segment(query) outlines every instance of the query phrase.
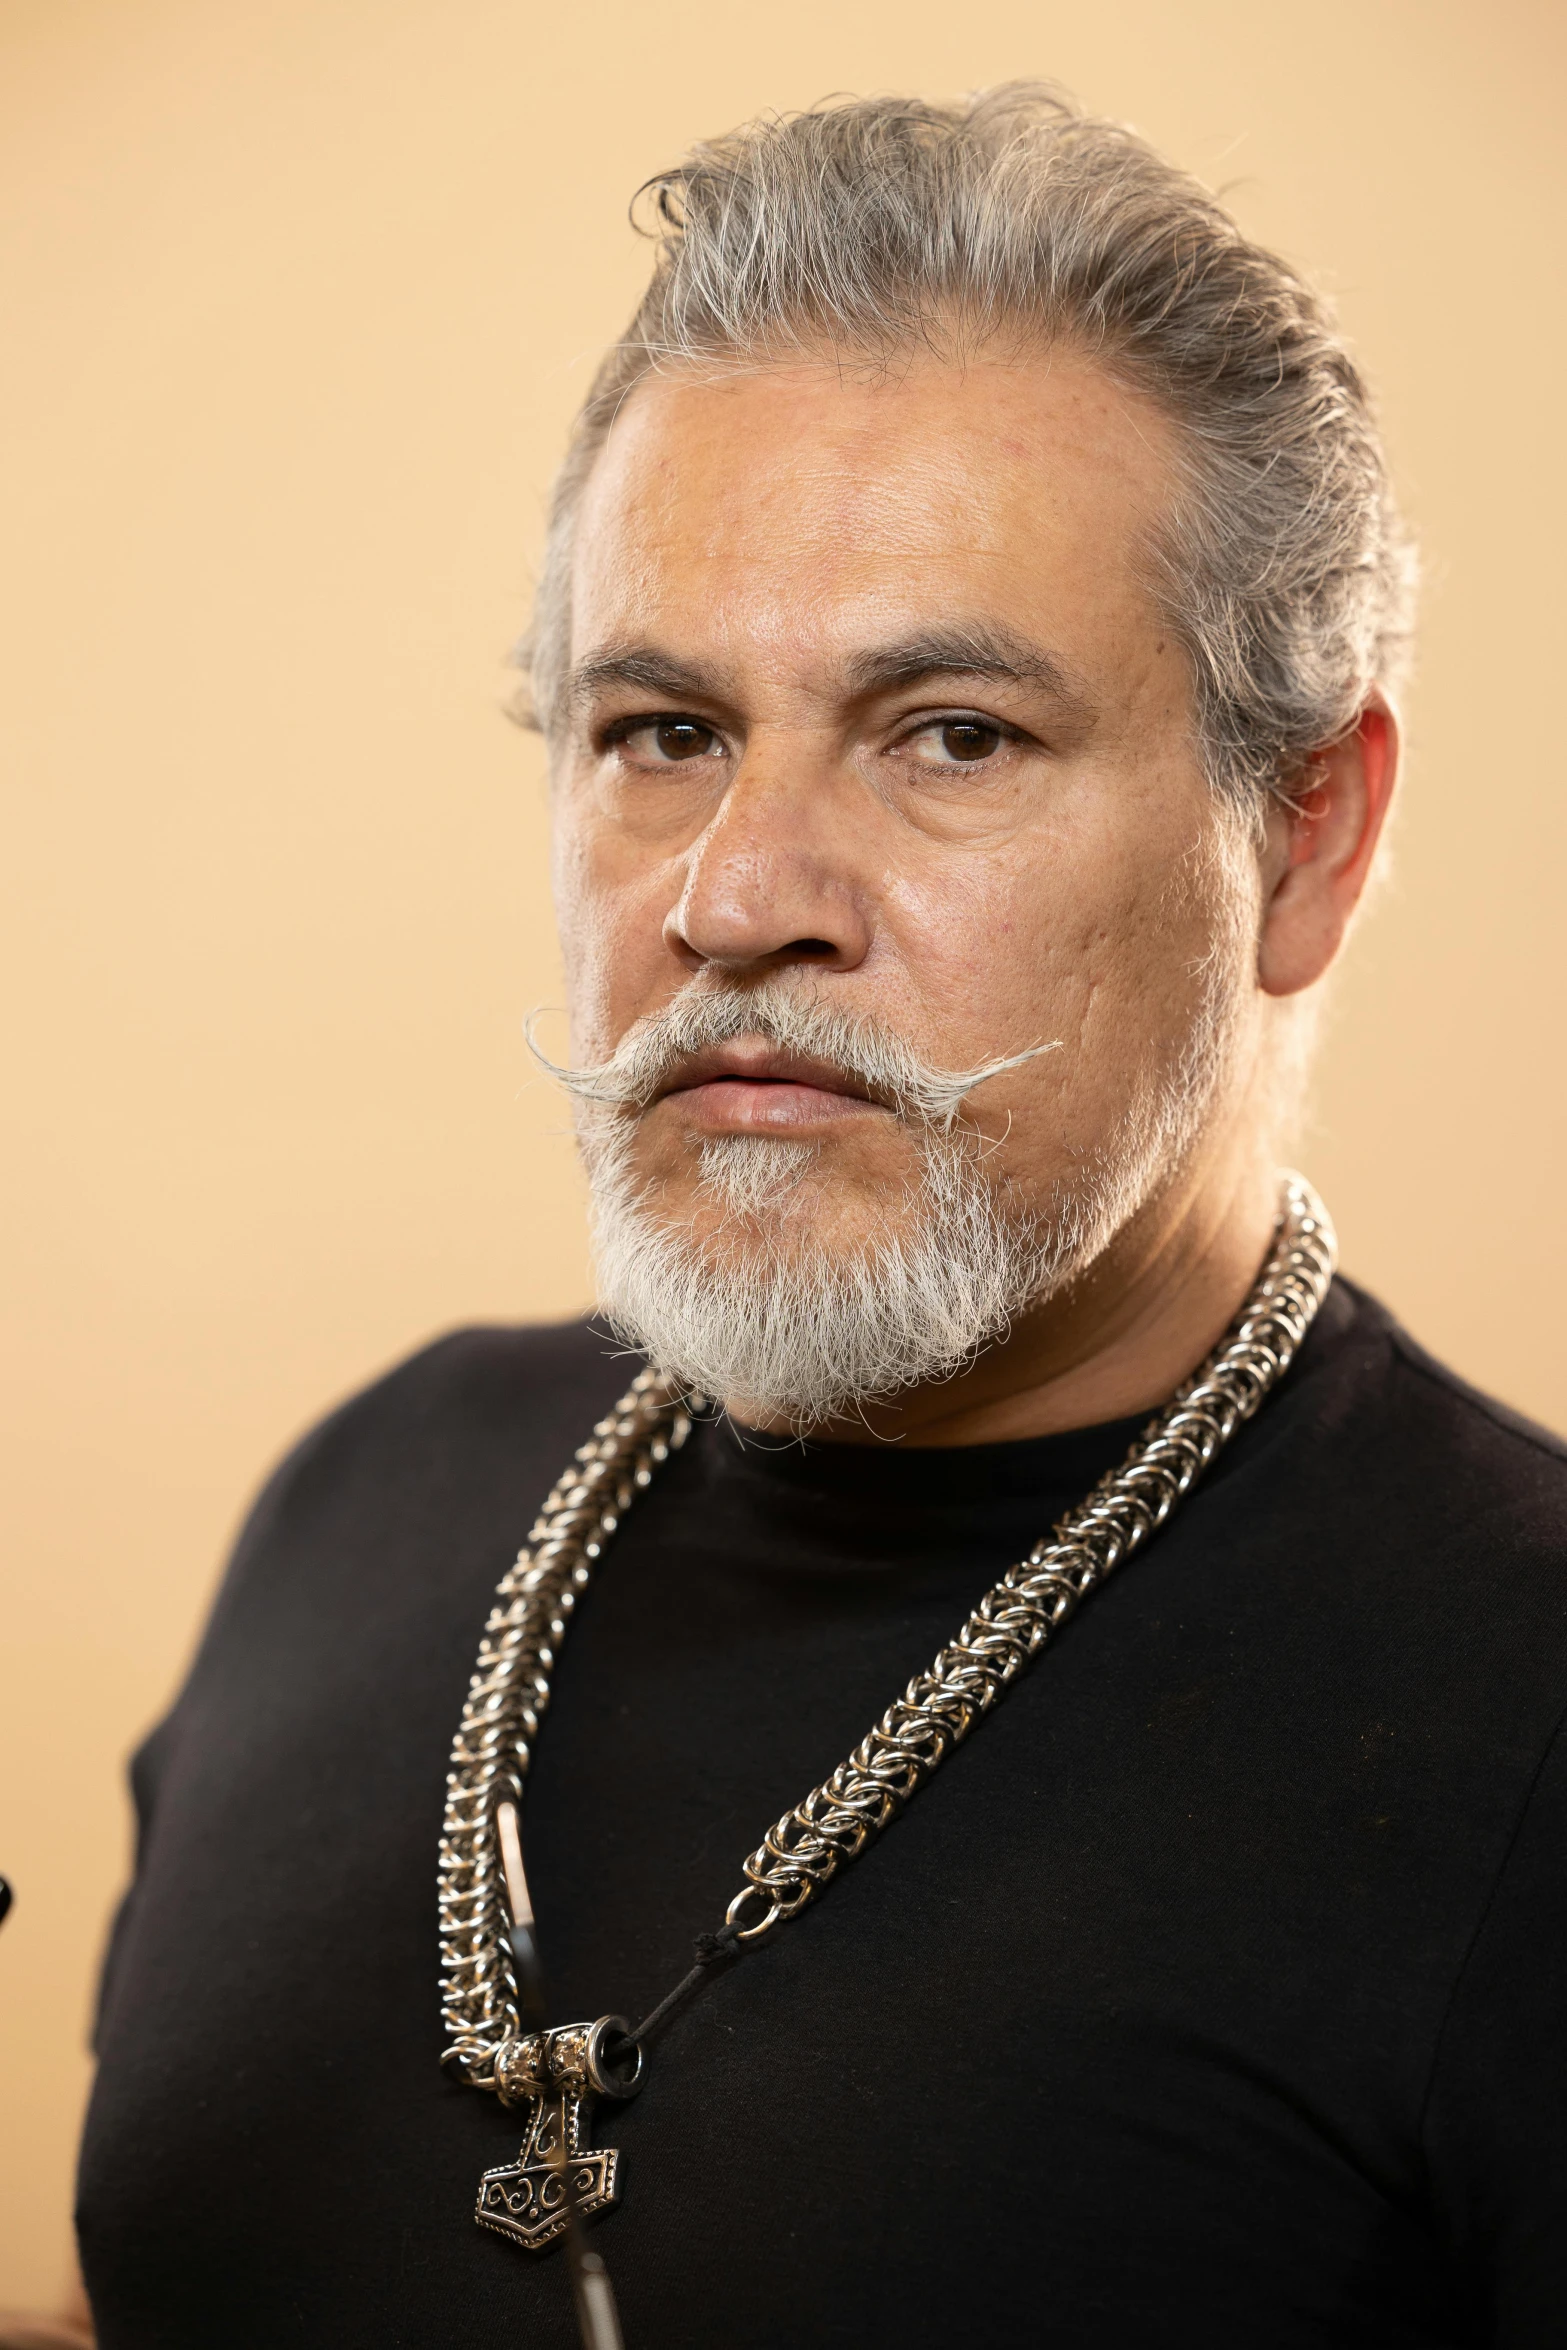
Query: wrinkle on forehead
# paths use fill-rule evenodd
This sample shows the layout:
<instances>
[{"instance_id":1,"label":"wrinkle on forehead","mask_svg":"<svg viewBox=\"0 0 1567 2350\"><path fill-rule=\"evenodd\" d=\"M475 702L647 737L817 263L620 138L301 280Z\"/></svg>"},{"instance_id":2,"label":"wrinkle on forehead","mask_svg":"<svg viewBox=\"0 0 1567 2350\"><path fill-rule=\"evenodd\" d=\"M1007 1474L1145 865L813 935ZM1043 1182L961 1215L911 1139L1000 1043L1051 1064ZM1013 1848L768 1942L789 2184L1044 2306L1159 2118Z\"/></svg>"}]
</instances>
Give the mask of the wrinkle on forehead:
<instances>
[{"instance_id":1,"label":"wrinkle on forehead","mask_svg":"<svg viewBox=\"0 0 1567 2350\"><path fill-rule=\"evenodd\" d=\"M1044 648L1060 670L1093 693L1121 700L1169 648L1145 578L1144 547L1164 514L1178 472L1173 429L1151 403L1076 354L1050 363L989 361L959 370L929 359L890 379L854 380L821 365L646 379L629 400L586 487L579 520L573 602L578 652L642 640L703 667L757 661L780 670L874 662L877 649L974 613Z\"/></svg>"}]
</instances>

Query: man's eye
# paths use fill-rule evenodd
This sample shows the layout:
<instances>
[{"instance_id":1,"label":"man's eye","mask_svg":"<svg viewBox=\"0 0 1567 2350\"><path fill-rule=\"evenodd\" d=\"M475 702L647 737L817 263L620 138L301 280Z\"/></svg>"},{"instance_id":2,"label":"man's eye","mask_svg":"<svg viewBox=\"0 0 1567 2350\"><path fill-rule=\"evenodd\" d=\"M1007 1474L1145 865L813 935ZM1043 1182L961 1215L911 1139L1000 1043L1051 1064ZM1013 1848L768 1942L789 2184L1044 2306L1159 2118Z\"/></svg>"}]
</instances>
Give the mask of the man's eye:
<instances>
[{"instance_id":1,"label":"man's eye","mask_svg":"<svg viewBox=\"0 0 1567 2350\"><path fill-rule=\"evenodd\" d=\"M1004 738L1002 727L975 717L952 719L929 725L912 738L911 746L918 757L932 763L975 763L991 757L1000 746Z\"/></svg>"},{"instance_id":2,"label":"man's eye","mask_svg":"<svg viewBox=\"0 0 1567 2350\"><path fill-rule=\"evenodd\" d=\"M667 718L642 724L626 730L620 738L633 752L651 761L679 763L710 755L719 744L714 730L696 721L682 718Z\"/></svg>"}]
</instances>

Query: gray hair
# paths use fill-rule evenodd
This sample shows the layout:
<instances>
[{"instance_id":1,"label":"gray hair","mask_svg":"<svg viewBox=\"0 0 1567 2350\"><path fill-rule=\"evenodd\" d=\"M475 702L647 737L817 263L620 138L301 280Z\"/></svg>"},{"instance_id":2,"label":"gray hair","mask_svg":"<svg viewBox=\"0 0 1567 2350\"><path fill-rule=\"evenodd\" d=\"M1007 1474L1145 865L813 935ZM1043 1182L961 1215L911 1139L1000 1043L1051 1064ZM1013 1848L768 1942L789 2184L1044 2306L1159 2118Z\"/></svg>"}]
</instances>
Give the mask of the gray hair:
<instances>
[{"instance_id":1,"label":"gray hair","mask_svg":"<svg viewBox=\"0 0 1567 2350\"><path fill-rule=\"evenodd\" d=\"M1320 299L1283 260L1248 240L1210 194L1126 127L1089 116L1046 86L1014 83L951 106L899 98L835 101L792 117L765 119L707 143L646 185L658 249L651 281L626 335L604 359L578 418L555 491L530 648L534 703L547 732L558 728L569 644L571 539L581 491L621 405L647 373L677 365L757 364L830 351L884 363L914 348L953 358L997 340L1070 342L1160 406L1177 427L1181 455L1174 502L1148 554L1150 587L1189 655L1200 754L1216 790L1251 813L1300 784L1312 757L1352 726L1373 687L1397 685L1410 630L1415 564L1395 509L1367 389Z\"/></svg>"}]
</instances>

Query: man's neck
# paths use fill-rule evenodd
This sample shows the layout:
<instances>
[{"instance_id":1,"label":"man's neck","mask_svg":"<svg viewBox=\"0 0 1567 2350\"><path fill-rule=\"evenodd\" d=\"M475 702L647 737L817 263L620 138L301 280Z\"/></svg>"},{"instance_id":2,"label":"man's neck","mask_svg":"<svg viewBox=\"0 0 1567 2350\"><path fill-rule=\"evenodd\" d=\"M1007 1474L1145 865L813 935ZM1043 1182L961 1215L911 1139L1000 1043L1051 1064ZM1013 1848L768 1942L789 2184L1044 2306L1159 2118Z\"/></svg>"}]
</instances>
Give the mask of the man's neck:
<instances>
[{"instance_id":1,"label":"man's neck","mask_svg":"<svg viewBox=\"0 0 1567 2350\"><path fill-rule=\"evenodd\" d=\"M843 1443L900 1441L920 1448L1022 1440L1156 1410L1214 1347L1249 1292L1268 1250L1278 1211L1278 1179L1266 1152L1249 1149L1231 1152L1158 1191L1135 1213L1088 1271L1017 1320L1008 1335L952 1379L920 1387L809 1432L818 1440Z\"/></svg>"}]
</instances>

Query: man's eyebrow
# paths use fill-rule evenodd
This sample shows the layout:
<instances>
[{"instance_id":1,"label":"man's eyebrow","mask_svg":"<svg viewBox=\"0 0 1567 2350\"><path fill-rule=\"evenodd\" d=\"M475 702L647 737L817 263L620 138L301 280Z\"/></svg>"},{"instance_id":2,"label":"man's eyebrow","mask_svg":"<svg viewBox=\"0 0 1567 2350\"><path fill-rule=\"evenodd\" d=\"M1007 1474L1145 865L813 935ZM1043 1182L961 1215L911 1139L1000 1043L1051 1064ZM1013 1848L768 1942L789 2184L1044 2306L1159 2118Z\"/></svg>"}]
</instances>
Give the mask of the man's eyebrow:
<instances>
[{"instance_id":1,"label":"man's eyebrow","mask_svg":"<svg viewBox=\"0 0 1567 2350\"><path fill-rule=\"evenodd\" d=\"M572 704L580 709L605 690L618 686L631 687L672 699L714 699L718 683L711 674L646 645L611 645L581 661L572 672L568 692Z\"/></svg>"},{"instance_id":2,"label":"man's eyebrow","mask_svg":"<svg viewBox=\"0 0 1567 2350\"><path fill-rule=\"evenodd\" d=\"M941 675L979 677L1041 689L1074 714L1090 715L1092 699L1062 659L1027 639L993 624L975 622L932 628L849 657L842 674L850 692L864 694ZM722 699L725 681L710 671L646 643L611 644L586 657L572 672L568 690L571 704L580 711L606 690L629 687L670 701Z\"/></svg>"},{"instance_id":3,"label":"man's eyebrow","mask_svg":"<svg viewBox=\"0 0 1567 2350\"><path fill-rule=\"evenodd\" d=\"M853 657L847 668L853 689L861 692L914 683L933 675L968 675L1041 688L1057 700L1086 714L1091 708L1091 698L1063 661L1049 651L1013 633L987 624L971 623L927 630Z\"/></svg>"}]
</instances>

